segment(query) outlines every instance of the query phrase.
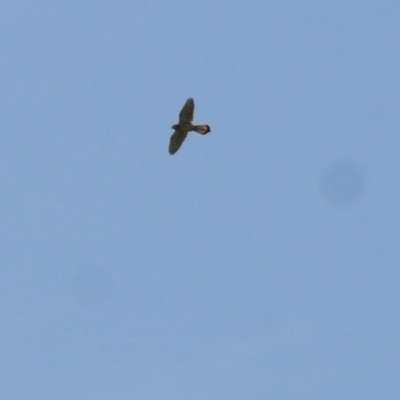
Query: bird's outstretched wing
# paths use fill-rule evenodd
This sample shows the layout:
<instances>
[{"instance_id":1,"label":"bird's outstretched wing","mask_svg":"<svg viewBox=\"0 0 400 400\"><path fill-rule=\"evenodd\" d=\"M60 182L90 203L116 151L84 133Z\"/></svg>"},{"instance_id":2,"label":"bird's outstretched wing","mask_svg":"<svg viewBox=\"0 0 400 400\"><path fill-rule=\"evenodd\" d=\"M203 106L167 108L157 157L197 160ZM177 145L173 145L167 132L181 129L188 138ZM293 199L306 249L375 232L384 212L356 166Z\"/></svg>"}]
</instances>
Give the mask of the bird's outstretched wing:
<instances>
[{"instance_id":1,"label":"bird's outstretched wing","mask_svg":"<svg viewBox=\"0 0 400 400\"><path fill-rule=\"evenodd\" d=\"M173 133L170 139L169 148L169 152L171 155L177 152L183 142L186 138L188 134L188 132L181 130L178 129Z\"/></svg>"},{"instance_id":2,"label":"bird's outstretched wing","mask_svg":"<svg viewBox=\"0 0 400 400\"><path fill-rule=\"evenodd\" d=\"M194 110L194 101L192 98L188 98L186 102L179 114L179 122L180 124L184 123L188 123L192 122L193 118Z\"/></svg>"}]
</instances>

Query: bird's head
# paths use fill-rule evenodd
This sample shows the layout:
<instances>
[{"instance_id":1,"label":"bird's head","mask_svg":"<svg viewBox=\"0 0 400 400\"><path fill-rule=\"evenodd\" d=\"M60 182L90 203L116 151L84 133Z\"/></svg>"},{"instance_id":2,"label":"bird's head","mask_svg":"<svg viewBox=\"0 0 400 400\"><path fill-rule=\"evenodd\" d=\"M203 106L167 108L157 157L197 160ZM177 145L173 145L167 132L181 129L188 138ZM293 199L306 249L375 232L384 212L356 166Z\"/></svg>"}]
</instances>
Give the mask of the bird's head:
<instances>
[{"instance_id":1,"label":"bird's head","mask_svg":"<svg viewBox=\"0 0 400 400\"><path fill-rule=\"evenodd\" d=\"M177 130L178 128L178 124L174 124L171 128L172 129Z\"/></svg>"}]
</instances>

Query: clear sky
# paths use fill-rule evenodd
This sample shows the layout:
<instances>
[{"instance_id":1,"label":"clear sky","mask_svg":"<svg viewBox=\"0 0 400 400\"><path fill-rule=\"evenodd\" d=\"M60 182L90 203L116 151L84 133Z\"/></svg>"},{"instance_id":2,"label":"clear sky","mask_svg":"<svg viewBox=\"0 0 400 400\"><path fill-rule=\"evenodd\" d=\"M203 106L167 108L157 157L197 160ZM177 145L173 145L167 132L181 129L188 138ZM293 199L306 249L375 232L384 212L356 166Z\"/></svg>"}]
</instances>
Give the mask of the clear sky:
<instances>
[{"instance_id":1,"label":"clear sky","mask_svg":"<svg viewBox=\"0 0 400 400\"><path fill-rule=\"evenodd\" d=\"M217 1L213 0L105 1L35 1L1 0L0 5L1 62L0 175L0 398L6 400L133 400L372 399L400 399L400 1ZM180 110L188 96L196 101L195 122L210 124L212 132L205 136L192 133L175 156L168 155L168 141Z\"/></svg>"}]
</instances>

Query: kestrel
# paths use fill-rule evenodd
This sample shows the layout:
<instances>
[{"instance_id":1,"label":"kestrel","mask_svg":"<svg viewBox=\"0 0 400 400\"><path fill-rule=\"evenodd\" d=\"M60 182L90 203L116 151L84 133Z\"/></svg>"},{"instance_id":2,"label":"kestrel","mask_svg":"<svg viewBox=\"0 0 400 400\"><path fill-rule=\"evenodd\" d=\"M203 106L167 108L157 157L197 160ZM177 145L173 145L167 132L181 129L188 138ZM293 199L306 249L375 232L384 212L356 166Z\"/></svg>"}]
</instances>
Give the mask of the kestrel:
<instances>
[{"instance_id":1,"label":"kestrel","mask_svg":"<svg viewBox=\"0 0 400 400\"><path fill-rule=\"evenodd\" d=\"M207 134L211 131L210 126L206 124L200 125L192 125L194 110L194 100L190 97L186 102L179 114L179 123L172 126L175 131L172 135L170 139L169 148L169 152L171 155L177 152L180 147L187 136L189 132L193 131L203 135Z\"/></svg>"}]
</instances>

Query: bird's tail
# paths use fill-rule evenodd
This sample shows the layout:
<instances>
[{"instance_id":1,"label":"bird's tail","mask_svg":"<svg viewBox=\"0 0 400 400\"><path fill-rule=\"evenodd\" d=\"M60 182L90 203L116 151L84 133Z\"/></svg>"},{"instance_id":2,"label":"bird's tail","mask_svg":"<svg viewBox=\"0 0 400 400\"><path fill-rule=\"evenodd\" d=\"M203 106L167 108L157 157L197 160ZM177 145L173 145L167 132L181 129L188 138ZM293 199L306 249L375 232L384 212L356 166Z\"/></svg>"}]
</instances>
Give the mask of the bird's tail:
<instances>
[{"instance_id":1,"label":"bird's tail","mask_svg":"<svg viewBox=\"0 0 400 400\"><path fill-rule=\"evenodd\" d=\"M210 132L211 130L209 125L205 124L201 125L195 125L193 126L193 130L198 133L204 135Z\"/></svg>"}]
</instances>

